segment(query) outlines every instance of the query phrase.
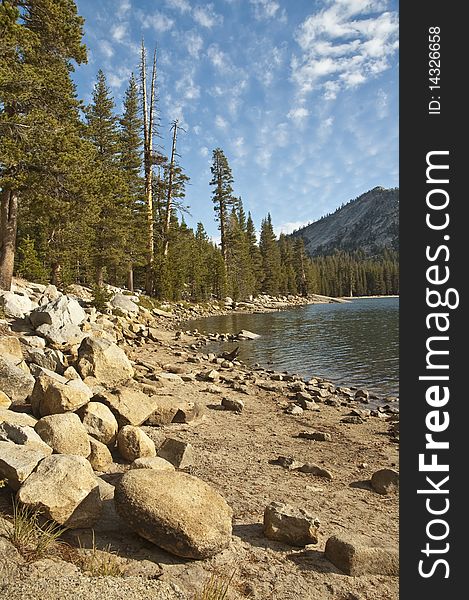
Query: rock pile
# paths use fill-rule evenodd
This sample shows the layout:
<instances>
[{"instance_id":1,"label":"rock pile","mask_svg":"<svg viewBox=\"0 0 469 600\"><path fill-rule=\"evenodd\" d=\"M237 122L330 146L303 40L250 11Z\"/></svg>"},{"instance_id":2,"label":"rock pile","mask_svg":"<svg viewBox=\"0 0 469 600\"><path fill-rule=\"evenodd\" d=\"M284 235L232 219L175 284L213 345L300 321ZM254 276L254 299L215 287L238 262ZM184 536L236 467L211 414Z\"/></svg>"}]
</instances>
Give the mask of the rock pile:
<instances>
[{"instance_id":1,"label":"rock pile","mask_svg":"<svg viewBox=\"0 0 469 600\"><path fill-rule=\"evenodd\" d=\"M122 479L116 499L116 507L137 533L178 555L193 558L206 558L228 546L231 538L231 510L222 497L207 484L193 477L177 471L194 463L194 452L190 445L163 435L159 445L140 428L145 423L186 422L201 416L204 412L196 402L172 401L157 395L157 378L172 385L166 375L182 380L171 365L165 365L167 371L132 364L121 344L138 345L156 337L151 312L139 306L138 298L116 293L110 302L110 314L106 315L96 312L81 286L74 286L73 295L62 294L53 286L25 284L1 295L3 311L8 320L3 320L0 344L0 476L17 494L18 501L27 507L40 510L45 516L70 529L94 526L109 498L109 485L99 476L114 462L127 463L128 475ZM142 381L144 371L156 379Z\"/></svg>"}]
</instances>

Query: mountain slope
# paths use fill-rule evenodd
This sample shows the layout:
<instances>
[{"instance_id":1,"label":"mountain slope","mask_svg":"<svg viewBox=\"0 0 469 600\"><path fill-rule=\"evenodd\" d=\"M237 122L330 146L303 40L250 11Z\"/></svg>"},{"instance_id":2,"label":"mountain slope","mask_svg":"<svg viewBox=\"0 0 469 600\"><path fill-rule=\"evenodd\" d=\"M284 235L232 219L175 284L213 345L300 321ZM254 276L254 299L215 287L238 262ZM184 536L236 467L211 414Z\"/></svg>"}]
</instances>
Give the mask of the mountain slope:
<instances>
[{"instance_id":1,"label":"mountain slope","mask_svg":"<svg viewBox=\"0 0 469 600\"><path fill-rule=\"evenodd\" d=\"M305 249L310 256L328 255L338 249L350 252L361 250L368 256L379 255L386 248L398 251L399 247L398 231L399 227L399 188L385 189L381 187L376 187L344 205L331 214L293 233L292 237L303 237L305 244Z\"/></svg>"}]
</instances>

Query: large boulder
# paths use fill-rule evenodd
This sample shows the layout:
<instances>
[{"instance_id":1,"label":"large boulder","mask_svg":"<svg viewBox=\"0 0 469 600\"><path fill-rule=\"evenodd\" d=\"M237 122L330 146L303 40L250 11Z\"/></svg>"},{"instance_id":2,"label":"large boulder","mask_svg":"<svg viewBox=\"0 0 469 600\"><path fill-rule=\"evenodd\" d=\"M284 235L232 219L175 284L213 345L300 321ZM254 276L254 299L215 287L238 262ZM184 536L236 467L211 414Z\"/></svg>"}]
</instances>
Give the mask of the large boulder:
<instances>
[{"instance_id":1,"label":"large boulder","mask_svg":"<svg viewBox=\"0 0 469 600\"><path fill-rule=\"evenodd\" d=\"M310 544L318 544L318 531L320 524L318 519L314 517L305 510L300 508L293 507L284 503L272 502L266 508L264 512L264 533L267 538L300 547Z\"/></svg>"},{"instance_id":2,"label":"large boulder","mask_svg":"<svg viewBox=\"0 0 469 600\"><path fill-rule=\"evenodd\" d=\"M0 425L0 440L5 441L9 441L21 446L31 449L35 449L43 452L45 457L53 453L52 447L48 446L31 426L27 426L2 422Z\"/></svg>"},{"instance_id":3,"label":"large boulder","mask_svg":"<svg viewBox=\"0 0 469 600\"><path fill-rule=\"evenodd\" d=\"M42 325L52 325L58 328L64 327L67 325L79 325L85 321L86 317L86 313L76 300L65 295L59 295L58 297L40 306L32 312L29 317L34 329Z\"/></svg>"},{"instance_id":4,"label":"large boulder","mask_svg":"<svg viewBox=\"0 0 469 600\"><path fill-rule=\"evenodd\" d=\"M124 459L130 462L142 457L156 457L156 451L154 442L138 427L127 425L120 430L117 436L117 447L120 454Z\"/></svg>"},{"instance_id":5,"label":"large boulder","mask_svg":"<svg viewBox=\"0 0 469 600\"><path fill-rule=\"evenodd\" d=\"M26 399L31 393L33 389L35 381L31 374L27 373L21 368L15 364L14 360L4 356L0 356L0 389L11 399L13 404L19 404L24 403Z\"/></svg>"},{"instance_id":6,"label":"large boulder","mask_svg":"<svg viewBox=\"0 0 469 600\"><path fill-rule=\"evenodd\" d=\"M2 391L0 391L0 409L6 409L10 408L11 404L11 401L9 397Z\"/></svg>"},{"instance_id":7,"label":"large boulder","mask_svg":"<svg viewBox=\"0 0 469 600\"><path fill-rule=\"evenodd\" d=\"M34 427L37 421L34 417L26 413L21 412L17 412L3 408L0 408L0 424L5 422L10 424L24 426L29 426Z\"/></svg>"},{"instance_id":8,"label":"large boulder","mask_svg":"<svg viewBox=\"0 0 469 600\"><path fill-rule=\"evenodd\" d=\"M54 372L57 371L63 372L64 368L64 355L60 350L49 348L44 349L32 347L25 347L25 358L26 362L35 364L50 370Z\"/></svg>"},{"instance_id":9,"label":"large boulder","mask_svg":"<svg viewBox=\"0 0 469 600\"><path fill-rule=\"evenodd\" d=\"M153 399L142 392L131 388L119 387L110 392L106 392L96 395L94 399L105 404L112 412L116 418L120 427L127 425L139 426L145 422L153 412L155 408L155 403Z\"/></svg>"},{"instance_id":10,"label":"large boulder","mask_svg":"<svg viewBox=\"0 0 469 600\"><path fill-rule=\"evenodd\" d=\"M0 291L0 305L6 317L13 318L24 318L33 308L33 303L27 296L8 291Z\"/></svg>"},{"instance_id":11,"label":"large boulder","mask_svg":"<svg viewBox=\"0 0 469 600\"><path fill-rule=\"evenodd\" d=\"M21 485L30 475L40 462L48 455L40 449L21 446L9 441L0 441L0 479L7 479L9 484L13 489L17 490Z\"/></svg>"},{"instance_id":12,"label":"large boulder","mask_svg":"<svg viewBox=\"0 0 469 600\"><path fill-rule=\"evenodd\" d=\"M200 559L208 558L227 548L231 541L232 527L232 510L221 495L209 485L203 481L185 473L147 469L134 469L124 474L115 491L115 500L117 511L129 526L141 536L171 553L185 558Z\"/></svg>"},{"instance_id":13,"label":"large boulder","mask_svg":"<svg viewBox=\"0 0 469 600\"><path fill-rule=\"evenodd\" d=\"M39 435L56 453L61 454L77 455L87 457L91 454L91 449L90 444L86 430L79 418L75 413L68 412L68 413L52 415L43 417L36 423L35 430Z\"/></svg>"},{"instance_id":14,"label":"large boulder","mask_svg":"<svg viewBox=\"0 0 469 600\"><path fill-rule=\"evenodd\" d=\"M130 297L123 294L118 293L111 299L110 303L112 307L134 315L139 312L139 306L131 299L134 297Z\"/></svg>"},{"instance_id":15,"label":"large boulder","mask_svg":"<svg viewBox=\"0 0 469 600\"><path fill-rule=\"evenodd\" d=\"M94 377L101 383L110 386L118 385L132 378L134 374L134 370L124 351L116 345L108 340L94 337L88 337L83 340L78 351L78 370L83 378L90 376Z\"/></svg>"},{"instance_id":16,"label":"large boulder","mask_svg":"<svg viewBox=\"0 0 469 600\"><path fill-rule=\"evenodd\" d=\"M65 295L60 296L40 306L31 312L29 316L31 322L36 331L55 345L72 345L80 342L84 334L78 326L86 320L86 314L84 310L76 300Z\"/></svg>"},{"instance_id":17,"label":"large boulder","mask_svg":"<svg viewBox=\"0 0 469 600\"><path fill-rule=\"evenodd\" d=\"M43 388L43 394L39 404L38 411L39 416L43 416L73 412L87 404L92 396L91 390L84 384L80 381L81 385L75 385L75 380L70 380L65 383L53 380L47 376L42 376L36 381L35 390L40 386ZM44 384L47 378L47 382L44 387Z\"/></svg>"},{"instance_id":18,"label":"large boulder","mask_svg":"<svg viewBox=\"0 0 469 600\"><path fill-rule=\"evenodd\" d=\"M23 355L20 342L18 338L14 336L10 335L0 336L0 356L9 355L17 358L22 361Z\"/></svg>"},{"instance_id":19,"label":"large boulder","mask_svg":"<svg viewBox=\"0 0 469 600\"><path fill-rule=\"evenodd\" d=\"M95 471L105 471L113 461L112 456L107 446L89 435L90 449L91 449L90 454L87 458L90 463L92 467Z\"/></svg>"},{"instance_id":20,"label":"large boulder","mask_svg":"<svg viewBox=\"0 0 469 600\"><path fill-rule=\"evenodd\" d=\"M118 428L118 424L116 419L110 409L104 404L100 402L90 402L77 412L78 413L88 434L105 445L113 445L116 439Z\"/></svg>"},{"instance_id":21,"label":"large boulder","mask_svg":"<svg viewBox=\"0 0 469 600\"><path fill-rule=\"evenodd\" d=\"M84 457L76 456L53 455L44 459L19 490L17 499L24 505L32 509L39 509L46 517L70 528L79 528L92 527L101 515L102 503L98 483L90 464Z\"/></svg>"}]
</instances>

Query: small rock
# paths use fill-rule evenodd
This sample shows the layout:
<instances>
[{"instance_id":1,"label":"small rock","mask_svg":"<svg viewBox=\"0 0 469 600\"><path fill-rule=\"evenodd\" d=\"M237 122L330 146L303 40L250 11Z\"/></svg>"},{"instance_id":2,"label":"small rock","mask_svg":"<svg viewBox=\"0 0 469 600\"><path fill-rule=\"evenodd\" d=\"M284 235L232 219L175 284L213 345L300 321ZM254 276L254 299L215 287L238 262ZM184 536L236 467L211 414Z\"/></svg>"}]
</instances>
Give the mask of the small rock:
<instances>
[{"instance_id":1,"label":"small rock","mask_svg":"<svg viewBox=\"0 0 469 600\"><path fill-rule=\"evenodd\" d=\"M293 415L300 415L304 413L303 408L302 408L296 404L292 404L284 411L288 414Z\"/></svg>"},{"instance_id":2,"label":"small rock","mask_svg":"<svg viewBox=\"0 0 469 600\"><path fill-rule=\"evenodd\" d=\"M388 575L397 576L399 573L399 554L397 550L378 547L373 547L357 544L354 540L337 536L332 536L327 541L325 549L325 557L343 572L350 576L371 575Z\"/></svg>"},{"instance_id":3,"label":"small rock","mask_svg":"<svg viewBox=\"0 0 469 600\"><path fill-rule=\"evenodd\" d=\"M248 340L252 340L257 339L261 337L259 334L254 333L247 330L242 330L236 335L237 339L244 340L242 339Z\"/></svg>"},{"instance_id":4,"label":"small rock","mask_svg":"<svg viewBox=\"0 0 469 600\"><path fill-rule=\"evenodd\" d=\"M58 454L73 455L88 457L91 451L90 444L86 430L76 413L68 413L46 416L40 419L35 426L36 431L42 439Z\"/></svg>"},{"instance_id":5,"label":"small rock","mask_svg":"<svg viewBox=\"0 0 469 600\"><path fill-rule=\"evenodd\" d=\"M90 436L88 437L89 441L91 450L90 454L87 458L91 465L94 471L105 471L113 461L112 456L107 446L94 438Z\"/></svg>"},{"instance_id":6,"label":"small rock","mask_svg":"<svg viewBox=\"0 0 469 600\"><path fill-rule=\"evenodd\" d=\"M277 502L273 502L266 507L264 514L264 533L267 538L296 546L302 547L308 544L318 544L318 529L320 525L319 520L303 509L293 507L289 505Z\"/></svg>"},{"instance_id":7,"label":"small rock","mask_svg":"<svg viewBox=\"0 0 469 600\"><path fill-rule=\"evenodd\" d=\"M228 397L224 397L222 400L221 405L225 410L240 413L243 411L244 407L244 403L240 400L227 398Z\"/></svg>"},{"instance_id":8,"label":"small rock","mask_svg":"<svg viewBox=\"0 0 469 600\"><path fill-rule=\"evenodd\" d=\"M359 416L347 416L343 418L342 417L341 422L349 424L362 424L365 422L364 419Z\"/></svg>"},{"instance_id":9,"label":"small rock","mask_svg":"<svg viewBox=\"0 0 469 600\"><path fill-rule=\"evenodd\" d=\"M360 389L356 391L354 396L355 400L359 401L363 403L367 403L369 402L370 394L368 390L366 390Z\"/></svg>"},{"instance_id":10,"label":"small rock","mask_svg":"<svg viewBox=\"0 0 469 600\"><path fill-rule=\"evenodd\" d=\"M180 384L184 383L184 382L181 376L177 374L168 372L162 372L157 374L157 376L160 381L166 382L174 384Z\"/></svg>"},{"instance_id":11,"label":"small rock","mask_svg":"<svg viewBox=\"0 0 469 600\"><path fill-rule=\"evenodd\" d=\"M153 441L138 427L127 425L120 430L117 436L117 447L120 454L124 459L132 463L135 459L143 457L152 457L156 456L156 450Z\"/></svg>"},{"instance_id":12,"label":"small rock","mask_svg":"<svg viewBox=\"0 0 469 600\"><path fill-rule=\"evenodd\" d=\"M385 495L397 490L399 486L399 473L393 469L389 469L385 468L377 471L372 475L371 481L371 485L374 490L375 491L380 494Z\"/></svg>"},{"instance_id":13,"label":"small rock","mask_svg":"<svg viewBox=\"0 0 469 600\"><path fill-rule=\"evenodd\" d=\"M331 438L331 434L325 432L307 431L303 431L298 434L298 437L315 441L331 441L332 437Z\"/></svg>"},{"instance_id":14,"label":"small rock","mask_svg":"<svg viewBox=\"0 0 469 600\"><path fill-rule=\"evenodd\" d=\"M167 438L157 452L157 456L163 458L179 469L181 469L190 466L194 463L194 451L191 444L172 438Z\"/></svg>"},{"instance_id":15,"label":"small rock","mask_svg":"<svg viewBox=\"0 0 469 600\"><path fill-rule=\"evenodd\" d=\"M272 461L273 464L277 464L289 470L296 470L303 466L303 464L298 461L297 461L291 457L283 456L279 456L278 458Z\"/></svg>"},{"instance_id":16,"label":"small rock","mask_svg":"<svg viewBox=\"0 0 469 600\"><path fill-rule=\"evenodd\" d=\"M311 463L305 463L300 468L296 469L301 472L310 474L332 480L333 478L332 474L327 470Z\"/></svg>"}]
</instances>

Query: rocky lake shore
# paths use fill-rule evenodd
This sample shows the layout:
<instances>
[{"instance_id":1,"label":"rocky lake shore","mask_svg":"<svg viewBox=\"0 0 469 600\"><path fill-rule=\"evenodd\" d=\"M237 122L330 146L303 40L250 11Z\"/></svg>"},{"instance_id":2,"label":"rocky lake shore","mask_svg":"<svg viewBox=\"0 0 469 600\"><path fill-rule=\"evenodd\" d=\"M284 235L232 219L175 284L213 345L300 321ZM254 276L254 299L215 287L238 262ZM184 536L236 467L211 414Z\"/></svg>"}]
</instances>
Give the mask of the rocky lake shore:
<instances>
[{"instance_id":1,"label":"rocky lake shore","mask_svg":"<svg viewBox=\"0 0 469 600\"><path fill-rule=\"evenodd\" d=\"M338 387L318 376L305 381L296 375L245 365L236 359L235 345L223 355L205 353L206 342L214 340L237 341L220 331L207 336L180 326L192 318L234 310L257 311L279 310L307 302L333 301L324 297L271 299L267 297L233 306L233 302L192 306L186 303L151 306L141 298L114 290L105 311L95 310L89 290L74 285L63 294L53 287L16 281L12 292L0 293L0 475L0 595L14 599L54 600L87 598L166 599L223 598L209 594L208 587L229 585L227 599L299 600L395 600L398 596L398 463L399 413L395 397L371 405L368 391ZM48 537L36 530L43 518L63 526L66 530L44 548L36 542ZM19 526L34 517L37 522L30 538L20 535ZM244 338L255 337L251 332L240 332Z\"/></svg>"}]
</instances>

